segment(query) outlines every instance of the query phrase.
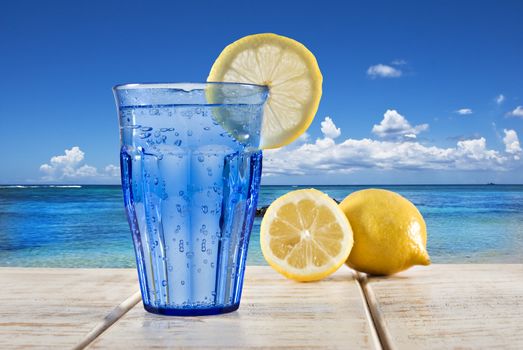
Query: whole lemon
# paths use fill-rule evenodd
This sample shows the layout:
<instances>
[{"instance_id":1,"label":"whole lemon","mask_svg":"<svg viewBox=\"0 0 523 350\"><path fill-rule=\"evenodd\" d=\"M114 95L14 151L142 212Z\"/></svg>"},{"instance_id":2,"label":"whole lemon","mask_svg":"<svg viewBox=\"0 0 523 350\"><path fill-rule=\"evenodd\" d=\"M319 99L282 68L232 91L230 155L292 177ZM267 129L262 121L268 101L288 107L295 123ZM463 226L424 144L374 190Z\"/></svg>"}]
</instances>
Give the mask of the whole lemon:
<instances>
[{"instance_id":1,"label":"whole lemon","mask_svg":"<svg viewBox=\"0 0 523 350\"><path fill-rule=\"evenodd\" d=\"M387 275L396 273L415 265L430 265L430 259L426 249L427 238L425 221L419 211L410 201L398 194L391 191L379 189L367 189L352 193L340 203L340 207L347 217L352 227L354 238L354 245L346 263L351 267L359 271L374 275Z\"/></svg>"}]
</instances>

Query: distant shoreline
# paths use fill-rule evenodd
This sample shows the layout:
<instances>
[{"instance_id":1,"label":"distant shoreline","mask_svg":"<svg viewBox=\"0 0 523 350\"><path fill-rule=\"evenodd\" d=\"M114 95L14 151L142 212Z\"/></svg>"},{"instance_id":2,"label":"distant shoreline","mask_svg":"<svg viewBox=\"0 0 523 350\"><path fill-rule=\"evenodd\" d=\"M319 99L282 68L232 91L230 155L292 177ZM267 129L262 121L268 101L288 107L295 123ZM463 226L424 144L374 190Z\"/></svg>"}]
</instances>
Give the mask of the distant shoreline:
<instances>
[{"instance_id":1,"label":"distant shoreline","mask_svg":"<svg viewBox=\"0 0 523 350\"><path fill-rule=\"evenodd\" d=\"M396 187L419 186L522 186L523 183L487 183L465 184L452 183L446 184L439 184L422 183L418 184L279 184L275 185L271 184L265 184L260 186L265 187L338 187L342 186L353 187L368 187L372 186L381 187ZM20 188L24 187L28 188L45 187L69 188L88 187L86 186L97 187L95 186L104 187L121 187L121 184L65 184L61 183L43 184L32 184L10 183L6 183L4 184L0 184L0 187L10 187L14 188L18 187Z\"/></svg>"}]
</instances>

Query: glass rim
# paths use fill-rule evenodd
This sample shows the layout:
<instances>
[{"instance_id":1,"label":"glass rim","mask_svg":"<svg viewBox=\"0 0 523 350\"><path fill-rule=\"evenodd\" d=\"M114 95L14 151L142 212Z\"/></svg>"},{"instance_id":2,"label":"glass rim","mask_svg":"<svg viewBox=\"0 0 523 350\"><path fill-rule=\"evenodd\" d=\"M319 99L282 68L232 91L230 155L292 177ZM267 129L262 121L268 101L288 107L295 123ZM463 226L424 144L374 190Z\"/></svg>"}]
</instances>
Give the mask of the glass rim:
<instances>
[{"instance_id":1,"label":"glass rim","mask_svg":"<svg viewBox=\"0 0 523 350\"><path fill-rule=\"evenodd\" d=\"M210 85L235 86L243 86L249 88L257 88L263 91L268 91L269 89L267 85L254 84L250 83L232 82L188 82L166 83L162 83L158 82L154 83L146 82L148 83L126 83L118 84L113 86L113 91L126 90L151 89L166 89L181 90L189 92L195 90L203 90L206 86Z\"/></svg>"}]
</instances>

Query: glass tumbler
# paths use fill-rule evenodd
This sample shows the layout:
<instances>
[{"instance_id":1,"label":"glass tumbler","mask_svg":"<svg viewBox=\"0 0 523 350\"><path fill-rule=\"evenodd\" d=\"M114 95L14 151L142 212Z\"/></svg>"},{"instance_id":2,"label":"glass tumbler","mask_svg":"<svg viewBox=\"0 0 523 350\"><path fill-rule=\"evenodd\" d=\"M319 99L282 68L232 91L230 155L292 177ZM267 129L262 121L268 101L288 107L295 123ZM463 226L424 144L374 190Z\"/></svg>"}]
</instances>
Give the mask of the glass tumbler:
<instances>
[{"instance_id":1,"label":"glass tumbler","mask_svg":"<svg viewBox=\"0 0 523 350\"><path fill-rule=\"evenodd\" d=\"M233 83L170 83L166 84L124 84L113 88L118 110L121 146L121 174L124 202L134 244L139 279L144 307L149 312L167 315L204 315L230 312L239 308L249 238L256 210L262 167L262 154L259 147L264 104L269 93L265 86Z\"/></svg>"}]
</instances>

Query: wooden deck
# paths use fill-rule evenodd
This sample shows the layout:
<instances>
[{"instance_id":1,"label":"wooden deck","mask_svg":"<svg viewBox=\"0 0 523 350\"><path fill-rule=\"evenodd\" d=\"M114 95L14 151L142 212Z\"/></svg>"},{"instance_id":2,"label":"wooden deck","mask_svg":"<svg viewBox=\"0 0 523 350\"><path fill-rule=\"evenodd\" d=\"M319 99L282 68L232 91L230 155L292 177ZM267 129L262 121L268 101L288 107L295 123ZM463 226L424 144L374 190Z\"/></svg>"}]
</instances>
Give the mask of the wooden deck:
<instances>
[{"instance_id":1,"label":"wooden deck","mask_svg":"<svg viewBox=\"0 0 523 350\"><path fill-rule=\"evenodd\" d=\"M248 267L241 307L238 311L227 315L184 318L152 315L143 310L139 294L135 271L131 269L44 269L0 268L0 349L110 349L235 348L400 349L434 349L523 348L523 264L508 265L437 265L413 269L387 278L369 278L355 274L345 267L326 280L316 283L297 283L285 279L268 267Z\"/></svg>"}]
</instances>

